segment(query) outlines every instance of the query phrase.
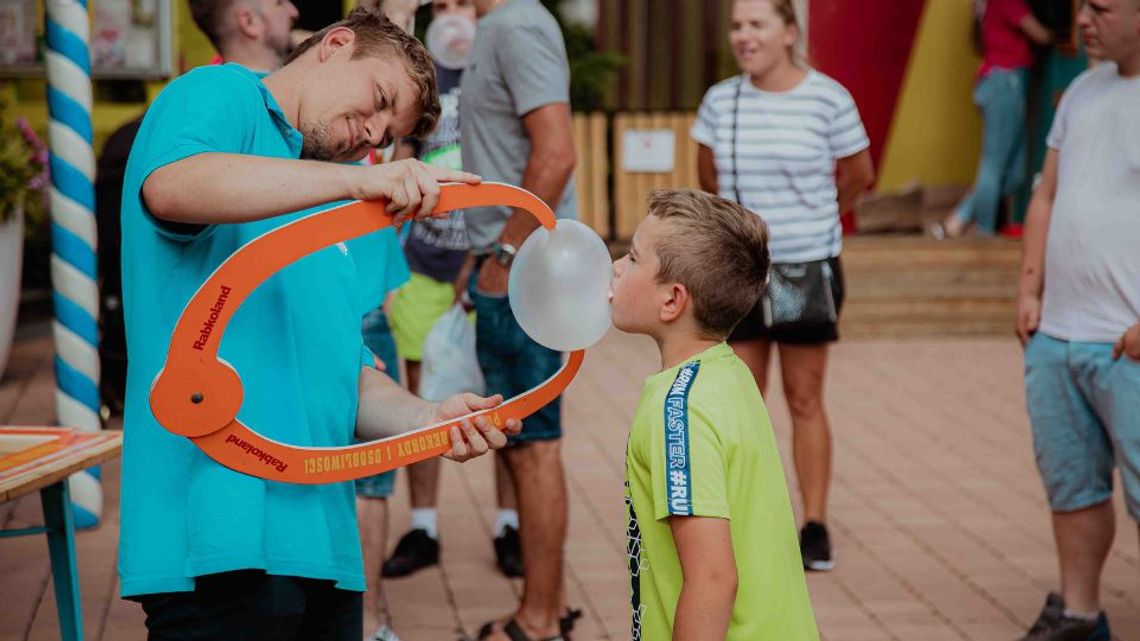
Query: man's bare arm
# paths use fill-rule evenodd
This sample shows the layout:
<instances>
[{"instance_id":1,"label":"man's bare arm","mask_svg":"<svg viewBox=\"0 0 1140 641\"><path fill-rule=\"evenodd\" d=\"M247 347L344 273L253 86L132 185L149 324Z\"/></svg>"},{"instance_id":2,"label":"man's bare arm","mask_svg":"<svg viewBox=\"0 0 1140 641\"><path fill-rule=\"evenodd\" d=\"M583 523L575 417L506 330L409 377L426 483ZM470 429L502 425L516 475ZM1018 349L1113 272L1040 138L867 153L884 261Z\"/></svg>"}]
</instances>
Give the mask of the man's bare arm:
<instances>
[{"instance_id":1,"label":"man's bare arm","mask_svg":"<svg viewBox=\"0 0 1140 641\"><path fill-rule=\"evenodd\" d=\"M1022 343L1026 343L1037 330L1040 319L1044 281L1045 255L1049 226L1057 185L1059 154L1056 150L1048 149L1046 155L1041 181L1035 190L1026 215L1023 237L1023 251L1019 284L1018 309L1016 321L1016 331Z\"/></svg>"},{"instance_id":2,"label":"man's bare arm","mask_svg":"<svg viewBox=\"0 0 1140 641\"><path fill-rule=\"evenodd\" d=\"M555 103L537 108L523 116L522 122L532 146L527 165L524 172L521 186L536 195L553 208L557 208L572 175L577 161L572 132L572 119L569 103ZM539 224L529 212L516 210L508 221L500 237L502 242L511 243L517 248Z\"/></svg>"},{"instance_id":3,"label":"man's bare arm","mask_svg":"<svg viewBox=\"0 0 1140 641\"><path fill-rule=\"evenodd\" d=\"M168 222L199 224L243 223L301 210L323 203L345 199L390 199L390 211L398 215L427 215L438 201L439 182L479 182L478 177L468 173L440 169L412 160L369 166L224 153L201 153L155 169L146 179L141 190L145 204L152 215Z\"/></svg>"}]
</instances>

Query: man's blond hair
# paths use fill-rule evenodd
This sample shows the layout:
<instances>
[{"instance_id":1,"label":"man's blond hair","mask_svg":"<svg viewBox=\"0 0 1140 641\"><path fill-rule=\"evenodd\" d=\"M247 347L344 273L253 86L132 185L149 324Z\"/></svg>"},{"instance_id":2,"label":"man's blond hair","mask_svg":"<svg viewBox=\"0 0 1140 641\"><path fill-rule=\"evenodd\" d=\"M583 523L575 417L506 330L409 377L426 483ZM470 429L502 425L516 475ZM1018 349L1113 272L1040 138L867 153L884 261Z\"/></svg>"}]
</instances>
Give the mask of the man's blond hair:
<instances>
[{"instance_id":1,"label":"man's blond hair","mask_svg":"<svg viewBox=\"0 0 1140 641\"><path fill-rule=\"evenodd\" d=\"M770 261L767 229L760 217L734 202L705 192L690 190L656 190L650 193L648 212L663 223L654 249L660 264L657 280L662 283L676 282L685 286L692 301L695 319L701 331L711 338L725 338L758 301L765 285Z\"/></svg>"},{"instance_id":2,"label":"man's blond hair","mask_svg":"<svg viewBox=\"0 0 1140 641\"><path fill-rule=\"evenodd\" d=\"M423 44L391 21L381 12L358 7L349 13L346 18L315 33L297 46L283 64L287 65L322 41L326 34L334 28L344 27L354 32L355 38L352 59L366 57L382 58L392 55L398 56L417 90L419 116L410 137L423 138L435 130L441 111L434 67L430 56Z\"/></svg>"}]
</instances>

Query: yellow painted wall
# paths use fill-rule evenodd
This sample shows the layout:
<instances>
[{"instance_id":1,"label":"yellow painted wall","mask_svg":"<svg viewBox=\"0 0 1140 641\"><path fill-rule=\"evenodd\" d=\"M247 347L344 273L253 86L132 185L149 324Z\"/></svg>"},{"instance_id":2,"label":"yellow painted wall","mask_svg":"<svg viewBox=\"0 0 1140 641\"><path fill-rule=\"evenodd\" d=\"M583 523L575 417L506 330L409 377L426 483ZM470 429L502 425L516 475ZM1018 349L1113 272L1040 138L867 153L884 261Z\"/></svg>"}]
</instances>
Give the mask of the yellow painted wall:
<instances>
[{"instance_id":1,"label":"yellow painted wall","mask_svg":"<svg viewBox=\"0 0 1140 641\"><path fill-rule=\"evenodd\" d=\"M176 74L186 70L209 62L215 53L212 46L194 24L186 0L170 0L174 10L173 20L174 46L174 70ZM38 79L0 80L0 92L7 98L13 113L27 118L35 130L41 133L47 132L48 112L45 100L45 81ZM147 83L147 103L114 103L95 100L92 116L96 153L100 149L104 140L117 128L143 111L145 107L165 85L165 81Z\"/></svg>"},{"instance_id":2,"label":"yellow painted wall","mask_svg":"<svg viewBox=\"0 0 1140 641\"><path fill-rule=\"evenodd\" d=\"M879 172L878 190L884 192L893 191L912 181L935 186L972 184L981 145L981 119L971 99L974 78L980 61L973 50L971 36L971 0L927 0L917 38L906 73L894 119L887 140Z\"/></svg>"}]
</instances>

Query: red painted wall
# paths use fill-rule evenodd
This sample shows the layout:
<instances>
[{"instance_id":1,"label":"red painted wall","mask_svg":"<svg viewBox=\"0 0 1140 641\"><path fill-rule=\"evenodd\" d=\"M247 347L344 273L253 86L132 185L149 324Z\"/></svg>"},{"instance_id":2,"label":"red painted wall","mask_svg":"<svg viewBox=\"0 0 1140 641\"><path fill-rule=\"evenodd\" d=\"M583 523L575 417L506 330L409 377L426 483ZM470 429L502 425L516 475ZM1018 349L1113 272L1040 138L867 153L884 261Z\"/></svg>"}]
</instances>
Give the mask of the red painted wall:
<instances>
[{"instance_id":1,"label":"red painted wall","mask_svg":"<svg viewBox=\"0 0 1140 641\"><path fill-rule=\"evenodd\" d=\"M926 0L811 0L809 4L809 58L812 66L842 83L853 95L870 138L872 156L877 165L880 160Z\"/></svg>"}]
</instances>

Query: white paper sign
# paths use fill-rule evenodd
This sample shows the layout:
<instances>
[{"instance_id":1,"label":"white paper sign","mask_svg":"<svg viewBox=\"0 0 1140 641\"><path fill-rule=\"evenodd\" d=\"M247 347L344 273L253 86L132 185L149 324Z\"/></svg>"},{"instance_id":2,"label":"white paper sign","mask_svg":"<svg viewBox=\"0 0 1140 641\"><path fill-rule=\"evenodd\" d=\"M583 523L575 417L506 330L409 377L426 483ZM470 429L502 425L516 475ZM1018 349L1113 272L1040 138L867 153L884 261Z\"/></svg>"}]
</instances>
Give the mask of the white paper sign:
<instances>
[{"instance_id":1,"label":"white paper sign","mask_svg":"<svg viewBox=\"0 0 1140 641\"><path fill-rule=\"evenodd\" d=\"M655 129L651 130L627 130L623 132L622 143L622 169L628 172L651 173L669 173L673 171L675 160L675 131L670 129Z\"/></svg>"}]
</instances>

